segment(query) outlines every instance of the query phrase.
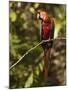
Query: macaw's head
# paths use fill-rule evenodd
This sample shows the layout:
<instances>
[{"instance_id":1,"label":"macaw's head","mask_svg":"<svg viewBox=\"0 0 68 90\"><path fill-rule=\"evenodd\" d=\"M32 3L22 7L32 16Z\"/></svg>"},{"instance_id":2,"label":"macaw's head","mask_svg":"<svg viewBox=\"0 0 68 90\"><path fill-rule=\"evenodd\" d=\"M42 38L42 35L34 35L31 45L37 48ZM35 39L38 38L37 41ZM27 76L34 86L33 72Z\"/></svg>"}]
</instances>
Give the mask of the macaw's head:
<instances>
[{"instance_id":1,"label":"macaw's head","mask_svg":"<svg viewBox=\"0 0 68 90\"><path fill-rule=\"evenodd\" d=\"M48 22L49 21L49 17L47 12L45 11L38 10L37 14L37 18L40 20L45 21L43 22Z\"/></svg>"}]
</instances>

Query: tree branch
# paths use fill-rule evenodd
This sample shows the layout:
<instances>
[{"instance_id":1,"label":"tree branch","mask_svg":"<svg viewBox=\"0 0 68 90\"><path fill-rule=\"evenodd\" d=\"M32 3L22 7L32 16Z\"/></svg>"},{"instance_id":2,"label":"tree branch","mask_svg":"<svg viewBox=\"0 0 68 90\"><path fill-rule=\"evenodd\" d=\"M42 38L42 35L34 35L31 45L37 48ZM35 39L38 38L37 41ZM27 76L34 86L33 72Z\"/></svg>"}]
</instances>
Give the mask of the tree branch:
<instances>
[{"instance_id":1,"label":"tree branch","mask_svg":"<svg viewBox=\"0 0 68 90\"><path fill-rule=\"evenodd\" d=\"M57 38L53 39L43 40L42 41L32 48L27 51L23 56L21 56L19 60L12 65L10 66L9 70L10 70L18 64L27 54L36 48L40 45L45 42L45 43L48 42L56 40L62 40L60 39L64 40L63 39L65 40L67 38Z\"/></svg>"}]
</instances>

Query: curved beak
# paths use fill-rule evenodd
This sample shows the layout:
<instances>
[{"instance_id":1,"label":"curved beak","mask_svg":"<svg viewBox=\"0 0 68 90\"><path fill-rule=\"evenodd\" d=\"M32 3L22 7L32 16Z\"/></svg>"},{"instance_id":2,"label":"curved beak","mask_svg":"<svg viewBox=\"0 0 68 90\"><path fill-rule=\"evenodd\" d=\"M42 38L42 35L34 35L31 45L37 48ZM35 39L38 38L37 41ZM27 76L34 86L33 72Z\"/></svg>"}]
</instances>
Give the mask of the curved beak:
<instances>
[{"instance_id":1,"label":"curved beak","mask_svg":"<svg viewBox=\"0 0 68 90\"><path fill-rule=\"evenodd\" d=\"M40 19L40 16L38 12L37 15L37 19Z\"/></svg>"},{"instance_id":2,"label":"curved beak","mask_svg":"<svg viewBox=\"0 0 68 90\"><path fill-rule=\"evenodd\" d=\"M40 16L40 12L38 12L37 15L37 19L42 20L42 18Z\"/></svg>"}]
</instances>

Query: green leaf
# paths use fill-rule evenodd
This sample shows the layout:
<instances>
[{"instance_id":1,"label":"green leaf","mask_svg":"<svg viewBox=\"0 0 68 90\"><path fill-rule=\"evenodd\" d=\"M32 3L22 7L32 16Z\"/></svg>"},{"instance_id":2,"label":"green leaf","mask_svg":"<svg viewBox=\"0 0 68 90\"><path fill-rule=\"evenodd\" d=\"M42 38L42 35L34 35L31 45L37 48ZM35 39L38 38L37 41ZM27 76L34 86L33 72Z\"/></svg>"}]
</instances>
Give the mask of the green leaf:
<instances>
[{"instance_id":1,"label":"green leaf","mask_svg":"<svg viewBox=\"0 0 68 90\"><path fill-rule=\"evenodd\" d=\"M30 7L30 12L34 14L35 13L35 9L32 7Z\"/></svg>"},{"instance_id":2,"label":"green leaf","mask_svg":"<svg viewBox=\"0 0 68 90\"><path fill-rule=\"evenodd\" d=\"M39 66L37 66L35 70L35 73L38 77L39 73Z\"/></svg>"},{"instance_id":3,"label":"green leaf","mask_svg":"<svg viewBox=\"0 0 68 90\"><path fill-rule=\"evenodd\" d=\"M39 65L40 70L42 71L43 69L43 67L41 63Z\"/></svg>"},{"instance_id":4,"label":"green leaf","mask_svg":"<svg viewBox=\"0 0 68 90\"><path fill-rule=\"evenodd\" d=\"M41 71L43 71L44 63L45 62L41 62L40 64L39 62L39 67Z\"/></svg>"},{"instance_id":5,"label":"green leaf","mask_svg":"<svg viewBox=\"0 0 68 90\"><path fill-rule=\"evenodd\" d=\"M39 3L35 3L34 6L34 8L38 8L40 4Z\"/></svg>"},{"instance_id":6,"label":"green leaf","mask_svg":"<svg viewBox=\"0 0 68 90\"><path fill-rule=\"evenodd\" d=\"M31 73L26 82L24 87L26 88L31 86L33 82L33 73Z\"/></svg>"},{"instance_id":7,"label":"green leaf","mask_svg":"<svg viewBox=\"0 0 68 90\"><path fill-rule=\"evenodd\" d=\"M13 11L11 11L9 16L12 22L15 22L17 17L16 13Z\"/></svg>"}]
</instances>

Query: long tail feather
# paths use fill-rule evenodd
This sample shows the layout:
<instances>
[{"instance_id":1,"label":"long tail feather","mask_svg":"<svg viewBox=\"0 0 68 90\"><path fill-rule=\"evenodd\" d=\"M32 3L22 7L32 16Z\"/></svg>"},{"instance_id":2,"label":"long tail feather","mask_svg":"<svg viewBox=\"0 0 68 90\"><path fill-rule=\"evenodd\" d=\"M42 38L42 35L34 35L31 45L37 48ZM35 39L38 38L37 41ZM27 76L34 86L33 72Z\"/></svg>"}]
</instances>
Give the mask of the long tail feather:
<instances>
[{"instance_id":1,"label":"long tail feather","mask_svg":"<svg viewBox=\"0 0 68 90\"><path fill-rule=\"evenodd\" d=\"M43 69L44 77L47 78L48 76L48 72L49 70L48 71L49 67L50 56L51 48L50 48L44 51L44 71Z\"/></svg>"}]
</instances>

